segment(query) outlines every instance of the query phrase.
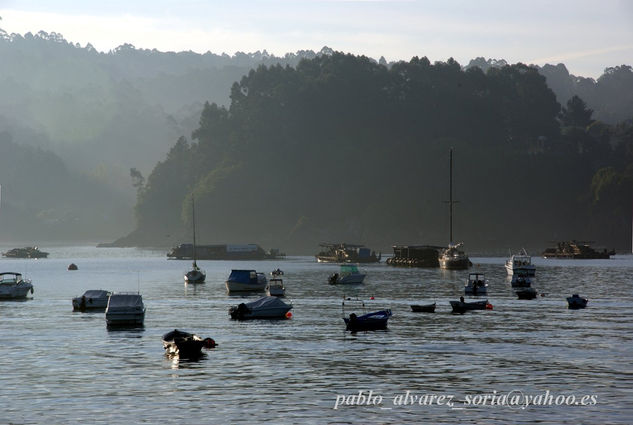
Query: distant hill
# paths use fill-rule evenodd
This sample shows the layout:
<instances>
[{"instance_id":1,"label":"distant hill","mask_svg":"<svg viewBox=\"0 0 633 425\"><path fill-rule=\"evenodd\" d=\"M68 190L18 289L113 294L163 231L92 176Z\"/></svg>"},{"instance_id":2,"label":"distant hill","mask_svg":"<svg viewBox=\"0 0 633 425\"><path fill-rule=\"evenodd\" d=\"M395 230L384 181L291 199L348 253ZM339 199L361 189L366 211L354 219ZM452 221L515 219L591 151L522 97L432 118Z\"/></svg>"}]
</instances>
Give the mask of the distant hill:
<instances>
[{"instance_id":1,"label":"distant hill","mask_svg":"<svg viewBox=\"0 0 633 425\"><path fill-rule=\"evenodd\" d=\"M292 184L267 168L289 168L308 179L307 195L289 187L285 197L301 196L306 210L290 204L278 218L284 225L269 226L269 234L260 236L263 241L299 247L318 239L339 240L342 236L372 240L382 244L391 239L440 239L440 232L427 234L426 224L411 234L411 216L400 217L401 233L386 228L376 237L373 225L394 220L375 193L398 205L404 201L386 186L414 179L437 180L435 174L418 174L416 158L425 164L425 173L445 174L438 166L448 144L471 146L474 140L491 140L484 149L511 144L519 162L526 151L532 156L550 148L562 152L565 143L582 152L594 172L601 161L607 166L614 165L602 155L586 156L599 136L613 141L614 134L627 141L627 127L611 128L630 115L630 66L610 67L598 81L569 75L562 65L540 69L556 97L526 67L481 59L479 66L498 70L478 73L457 63L395 62L362 58L368 65L357 68L353 61L327 61L340 55L327 47L318 52L306 50L275 57L266 52L223 54L145 50L126 44L106 53L70 42L57 33L7 34L0 30L0 132L6 135L4 141L14 152L12 166L45 181L52 176L65 184L48 184L46 193L4 177L1 220L16 218L23 226L6 224L18 235L35 234L66 237L76 230L72 238L124 234L133 224L134 185L144 184L136 209L140 228L174 227L160 233L173 239L187 228L179 210L185 206L180 192L164 213L151 209L157 171L172 166L192 168L179 177L183 192L194 190L204 181L205 190L227 191L241 167L259 170L261 161L236 160L237 152L258 152L267 165L259 174L245 173L262 185L269 179L283 189ZM560 128L558 114L576 94L606 127L593 123L589 140L581 141ZM358 192L376 203L364 209L363 216L340 219L332 207ZM40 174L29 164L32 155L47 154L66 174ZM297 108L291 112L253 103L252 87ZM439 178L421 206L416 204L406 214L435 210L437 197L445 197ZM617 165L612 173L601 173L600 191L617 184L624 167ZM337 186L350 162L362 182L352 186ZM204 141L203 128L232 132L218 136L221 145ZM172 159L179 151L195 153L190 160L206 162L190 166ZM519 78L534 95L520 94L505 74ZM341 81L333 80L325 68L306 72L310 65L331 67ZM425 221L440 229L444 215L439 209L437 217ZM322 99L318 108L305 106L300 99ZM261 186L252 199L271 194L268 187ZM297 146L315 154L307 158L293 151ZM407 80L397 73L404 70L421 79ZM78 219L86 226L57 225ZM350 98L333 96L354 88ZM141 229L130 238L140 244ZM121 223L118 229L110 224L113 216ZM541 113L532 113L535 104L545 108ZM228 232L224 241L232 242L236 235ZM591 196L587 183L580 196ZM213 104L220 106L216 115L209 113ZM352 67L350 72L337 68L344 63ZM244 228L243 240L253 241ZM219 238L208 228L210 240ZM387 101L382 110L373 104ZM243 100L241 90L252 90ZM271 78L278 87L261 80ZM55 203L63 198L66 208ZM241 184L255 190L240 177ZM92 207L110 212L99 214ZM483 116L478 108L491 111ZM280 165L275 157L286 158ZM321 89L332 97L325 99ZM582 178L572 172L569 178ZM270 141L276 138L287 144Z\"/></svg>"},{"instance_id":2,"label":"distant hill","mask_svg":"<svg viewBox=\"0 0 633 425\"><path fill-rule=\"evenodd\" d=\"M624 120L633 118L633 68L629 65L623 65L605 68L603 75L596 80L589 78L570 74L564 64L560 63L556 65L547 64L542 67L534 66L546 77L547 85L552 89L561 105L565 105L573 96L580 96L594 112L594 118L609 124L615 124ZM504 60L488 59L480 57L470 61L465 69L475 66L486 72L489 68L499 68L509 64Z\"/></svg>"},{"instance_id":3,"label":"distant hill","mask_svg":"<svg viewBox=\"0 0 633 425\"><path fill-rule=\"evenodd\" d=\"M257 242L307 254L321 241L339 240L364 243L387 251L392 243L447 244L448 150L455 149L455 196L460 202L455 212L455 235L480 252L521 246L541 248L551 240L581 238L619 246L628 244L630 213L621 208L630 204L633 175L626 165L633 163L633 125L624 123L618 128L595 122L583 101L577 98L562 108L537 69L520 64L489 69L486 73L475 67L464 70L454 60L432 64L424 57L385 66L365 57L335 53L300 62L296 68L276 66L258 68L232 87L230 107L206 104L192 143L181 137L163 161L158 163L139 192L137 207L138 227L119 244L171 244L188 239L191 195L196 197L199 237L202 242Z\"/></svg>"}]
</instances>

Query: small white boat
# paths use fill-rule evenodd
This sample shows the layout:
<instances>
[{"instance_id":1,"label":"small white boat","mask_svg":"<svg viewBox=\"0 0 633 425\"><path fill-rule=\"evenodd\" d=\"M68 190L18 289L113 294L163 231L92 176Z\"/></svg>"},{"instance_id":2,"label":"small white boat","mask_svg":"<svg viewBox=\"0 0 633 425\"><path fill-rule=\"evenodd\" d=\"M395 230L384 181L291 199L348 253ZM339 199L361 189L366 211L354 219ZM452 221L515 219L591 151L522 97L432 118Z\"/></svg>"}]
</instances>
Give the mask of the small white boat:
<instances>
[{"instance_id":1,"label":"small white boat","mask_svg":"<svg viewBox=\"0 0 633 425\"><path fill-rule=\"evenodd\" d=\"M522 249L520 253L518 254L511 255L509 259L506 260L505 266L507 274L511 276L518 273L528 276L535 276L536 267L532 264L531 260L531 256L527 253L525 249Z\"/></svg>"},{"instance_id":2,"label":"small white boat","mask_svg":"<svg viewBox=\"0 0 633 425\"><path fill-rule=\"evenodd\" d=\"M272 296L283 297L285 296L285 288L282 279L277 277L269 280L266 290L268 296Z\"/></svg>"},{"instance_id":3,"label":"small white boat","mask_svg":"<svg viewBox=\"0 0 633 425\"><path fill-rule=\"evenodd\" d=\"M31 281L27 279L23 279L21 273L9 272L0 273L0 299L25 299L30 291L32 295L34 291Z\"/></svg>"},{"instance_id":4,"label":"small white boat","mask_svg":"<svg viewBox=\"0 0 633 425\"><path fill-rule=\"evenodd\" d=\"M285 303L277 297L266 296L249 303L242 303L236 306L230 307L229 314L232 319L242 320L253 319L282 319L289 318L289 310L291 310L293 306Z\"/></svg>"},{"instance_id":5,"label":"small white boat","mask_svg":"<svg viewBox=\"0 0 633 425\"><path fill-rule=\"evenodd\" d=\"M87 290L82 296L76 297L72 299L73 311L84 311L105 310L107 306L111 293L110 291L102 290Z\"/></svg>"},{"instance_id":6,"label":"small white boat","mask_svg":"<svg viewBox=\"0 0 633 425\"><path fill-rule=\"evenodd\" d=\"M465 294L474 296L487 294L487 288L488 284L483 273L470 273L469 276L468 281L465 286Z\"/></svg>"},{"instance_id":7,"label":"small white boat","mask_svg":"<svg viewBox=\"0 0 633 425\"><path fill-rule=\"evenodd\" d=\"M340 272L334 274L329 277L329 284L362 284L366 275L360 272L357 266L352 264L344 264L340 266Z\"/></svg>"},{"instance_id":8,"label":"small white boat","mask_svg":"<svg viewBox=\"0 0 633 425\"><path fill-rule=\"evenodd\" d=\"M108 326L138 326L143 325L146 310L141 295L137 293L113 293L109 299L105 314L106 321Z\"/></svg>"},{"instance_id":9,"label":"small white boat","mask_svg":"<svg viewBox=\"0 0 633 425\"><path fill-rule=\"evenodd\" d=\"M254 270L239 270L233 269L229 277L226 282L226 288L229 293L236 292L258 292L265 291L267 283L267 279L263 273L258 273Z\"/></svg>"}]
</instances>

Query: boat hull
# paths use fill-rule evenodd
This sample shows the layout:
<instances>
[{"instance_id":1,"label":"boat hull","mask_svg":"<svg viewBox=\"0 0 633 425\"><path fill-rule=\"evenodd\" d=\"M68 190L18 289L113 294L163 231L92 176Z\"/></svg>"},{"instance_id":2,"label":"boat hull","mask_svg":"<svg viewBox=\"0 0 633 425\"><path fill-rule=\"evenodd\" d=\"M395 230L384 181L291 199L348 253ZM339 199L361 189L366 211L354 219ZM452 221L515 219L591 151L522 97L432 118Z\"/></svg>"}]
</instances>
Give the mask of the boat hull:
<instances>
[{"instance_id":1,"label":"boat hull","mask_svg":"<svg viewBox=\"0 0 633 425\"><path fill-rule=\"evenodd\" d=\"M436 303L432 303L434 304L422 305L411 305L412 312L425 312L434 313L436 308Z\"/></svg>"},{"instance_id":2,"label":"boat hull","mask_svg":"<svg viewBox=\"0 0 633 425\"><path fill-rule=\"evenodd\" d=\"M23 281L15 284L7 284L5 283L0 285L0 299L25 299L28 295L30 291L31 295L33 292L33 287L31 283Z\"/></svg>"},{"instance_id":3,"label":"boat hull","mask_svg":"<svg viewBox=\"0 0 633 425\"><path fill-rule=\"evenodd\" d=\"M141 311L111 312L106 312L106 320L107 326L111 327L122 326L140 326L144 324L145 311L144 309Z\"/></svg>"},{"instance_id":4,"label":"boat hull","mask_svg":"<svg viewBox=\"0 0 633 425\"><path fill-rule=\"evenodd\" d=\"M267 284L266 282L249 283L230 281L226 281L225 285L228 292L264 292Z\"/></svg>"},{"instance_id":5,"label":"boat hull","mask_svg":"<svg viewBox=\"0 0 633 425\"><path fill-rule=\"evenodd\" d=\"M470 310L485 310L488 303L487 299L482 301L468 302L454 301L450 301L451 306L454 313L463 313Z\"/></svg>"},{"instance_id":6,"label":"boat hull","mask_svg":"<svg viewBox=\"0 0 633 425\"><path fill-rule=\"evenodd\" d=\"M384 310L366 314L361 316L357 316L352 313L349 318L345 318L343 319L346 324L346 330L353 332L362 331L381 330L387 328L388 320L392 315L391 310Z\"/></svg>"},{"instance_id":7,"label":"boat hull","mask_svg":"<svg viewBox=\"0 0 633 425\"><path fill-rule=\"evenodd\" d=\"M517 290L516 293L518 299L528 300L535 299L537 296L537 292L535 289L531 288L524 288L526 289Z\"/></svg>"},{"instance_id":8,"label":"boat hull","mask_svg":"<svg viewBox=\"0 0 633 425\"><path fill-rule=\"evenodd\" d=\"M198 270L191 270L184 275L184 279L185 283L196 284L205 283L206 278L205 274Z\"/></svg>"}]
</instances>

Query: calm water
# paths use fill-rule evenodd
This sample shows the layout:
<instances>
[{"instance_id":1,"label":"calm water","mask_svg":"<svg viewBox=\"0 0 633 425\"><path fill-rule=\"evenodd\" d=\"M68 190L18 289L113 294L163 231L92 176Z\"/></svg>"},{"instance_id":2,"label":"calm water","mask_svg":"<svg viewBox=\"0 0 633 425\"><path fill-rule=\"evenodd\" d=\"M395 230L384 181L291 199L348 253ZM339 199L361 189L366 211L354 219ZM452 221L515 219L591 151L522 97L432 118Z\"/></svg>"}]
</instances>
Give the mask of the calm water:
<instances>
[{"instance_id":1,"label":"calm water","mask_svg":"<svg viewBox=\"0 0 633 425\"><path fill-rule=\"evenodd\" d=\"M148 423L189 424L258 422L287 423L569 423L627 424L633 422L633 256L619 256L611 260L565 261L535 259L538 273L534 286L547 296L529 302L515 299L500 258L474 258L475 270L484 272L489 280L488 297L495 309L452 316L448 301L461 296L467 272L393 268L383 264L360 267L368 273L365 285L343 288L324 283L337 266L315 263L312 257L296 257L274 262L199 262L207 272L207 284L185 287L182 277L190 262L166 260L165 253L130 249L62 248L43 247L52 254L45 260L0 260L1 270L26 273L36 287L33 300L0 303L0 342L5 352L0 366L2 423ZM229 320L227 309L245 299L227 295L223 284L231 268L252 268L268 273L278 267L284 270L288 297L294 306L292 320L239 322ZM103 313L72 313L71 298L89 289L136 291L139 286L147 308L144 329L107 331ZM343 295L367 299L367 310L389 308L394 312L387 331L352 334L344 332L341 305ZM195 363L165 358L160 336L174 327L214 338L220 346ZM521 394L534 397L549 391L552 406L517 406L482 404L482 397ZM576 292L591 299L586 310L569 311L564 298ZM411 313L410 303L438 302L436 314ZM572 405L555 405L558 396L567 397ZM431 395L446 397L442 403L428 401ZM80 269L71 273L65 269L73 261ZM411 398L428 396L422 406ZM584 395L589 406L575 405ZM349 397L360 393L367 398L358 400Z\"/></svg>"}]
</instances>

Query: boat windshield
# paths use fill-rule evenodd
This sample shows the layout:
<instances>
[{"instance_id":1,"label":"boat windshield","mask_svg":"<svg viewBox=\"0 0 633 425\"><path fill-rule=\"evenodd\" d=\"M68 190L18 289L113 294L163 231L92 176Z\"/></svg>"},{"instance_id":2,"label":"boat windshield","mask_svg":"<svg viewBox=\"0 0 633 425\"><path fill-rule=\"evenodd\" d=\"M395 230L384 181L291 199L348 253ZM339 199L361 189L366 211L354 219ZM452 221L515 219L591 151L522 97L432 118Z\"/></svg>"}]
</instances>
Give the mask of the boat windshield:
<instances>
[{"instance_id":1,"label":"boat windshield","mask_svg":"<svg viewBox=\"0 0 633 425\"><path fill-rule=\"evenodd\" d=\"M359 273L358 268L356 265L342 265L341 264L340 269L341 274L345 273L346 274L357 274Z\"/></svg>"}]
</instances>

